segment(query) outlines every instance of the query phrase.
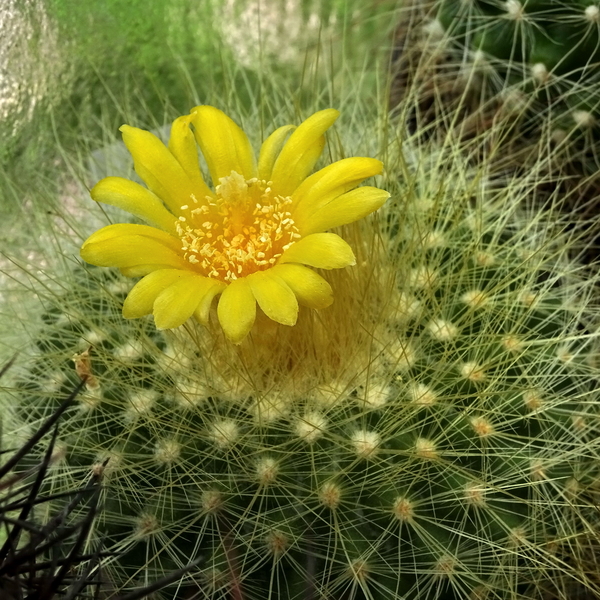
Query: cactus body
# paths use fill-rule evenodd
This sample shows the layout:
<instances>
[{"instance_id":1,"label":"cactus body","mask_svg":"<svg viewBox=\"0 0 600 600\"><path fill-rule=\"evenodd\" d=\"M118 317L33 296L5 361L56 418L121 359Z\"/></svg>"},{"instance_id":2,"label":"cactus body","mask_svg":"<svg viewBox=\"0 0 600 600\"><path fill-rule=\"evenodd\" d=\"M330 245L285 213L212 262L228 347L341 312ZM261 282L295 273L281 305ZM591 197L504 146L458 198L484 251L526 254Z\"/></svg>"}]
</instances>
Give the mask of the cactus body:
<instances>
[{"instance_id":1,"label":"cactus body","mask_svg":"<svg viewBox=\"0 0 600 600\"><path fill-rule=\"evenodd\" d=\"M22 421L40 420L56 407L46 399L50 389L57 398L83 374L88 374L88 391L66 420L61 435L65 458L55 469L53 491L102 470L106 495L96 534L121 554L111 574L117 585L128 590L199 559L199 565L163 596L241 599L396 599L534 598L541 587L567 589L574 577L566 552L576 556L590 513L584 494L598 476L598 399L592 330L587 318L585 286L565 279L561 246L536 238L529 222L507 216L506 208L473 211L466 197L441 186L425 194L400 184L395 194L404 204L390 207L381 264L393 265L393 276L367 252L366 291L354 307L358 330L368 324L367 360L343 354L336 365L327 310L310 322L330 352L317 370L302 378L306 357L298 356L300 345L278 346L280 333L271 338L273 349L256 337L245 350L258 360L235 363L244 355L198 328L174 334L157 332L151 320L124 322L118 311L126 290L120 276L92 270L79 273L70 293L48 310L20 412Z\"/></svg>"},{"instance_id":2,"label":"cactus body","mask_svg":"<svg viewBox=\"0 0 600 600\"><path fill-rule=\"evenodd\" d=\"M472 52L475 60L485 60L495 76L488 78L488 85L496 85L496 94L508 86L516 86L529 96L529 104L533 113L541 111L546 116L549 110L557 128L570 129L595 129L598 120L600 107L598 88L600 74L600 8L596 2L585 0L566 3L538 0L509 0L502 2L443 0L437 5L437 16L452 40Z\"/></svg>"}]
</instances>

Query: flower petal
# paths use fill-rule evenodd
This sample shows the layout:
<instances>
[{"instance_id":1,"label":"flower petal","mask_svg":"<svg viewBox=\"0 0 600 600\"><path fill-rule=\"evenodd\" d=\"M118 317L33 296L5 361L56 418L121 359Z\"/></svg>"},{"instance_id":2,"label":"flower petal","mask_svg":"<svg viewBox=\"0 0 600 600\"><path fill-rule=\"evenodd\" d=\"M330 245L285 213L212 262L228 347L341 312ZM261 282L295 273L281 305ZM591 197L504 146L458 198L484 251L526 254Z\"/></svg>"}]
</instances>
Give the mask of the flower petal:
<instances>
[{"instance_id":1,"label":"flower petal","mask_svg":"<svg viewBox=\"0 0 600 600\"><path fill-rule=\"evenodd\" d=\"M336 197L354 188L368 178L381 173L383 169L383 163L376 159L361 157L353 157L340 160L323 168L306 179L293 194L293 206L292 213L294 218L304 219Z\"/></svg>"},{"instance_id":2,"label":"flower petal","mask_svg":"<svg viewBox=\"0 0 600 600\"><path fill-rule=\"evenodd\" d=\"M197 146L194 135L190 127L191 115L186 115L178 118L172 124L168 146L168 148L179 163L190 179L198 193L197 200L202 203L206 196L214 197L214 194L206 184L202 175L200 168Z\"/></svg>"},{"instance_id":3,"label":"flower petal","mask_svg":"<svg viewBox=\"0 0 600 600\"><path fill-rule=\"evenodd\" d=\"M209 316L212 303L213 300L216 295L224 290L226 286L223 282L213 280L213 286L209 288L201 299L194 313L194 317L198 320L199 323L205 326L208 326Z\"/></svg>"},{"instance_id":4,"label":"flower petal","mask_svg":"<svg viewBox=\"0 0 600 600\"><path fill-rule=\"evenodd\" d=\"M181 249L181 241L177 238L159 229L145 225L133 224L113 224L104 227L92 234L83 244L82 249L88 244L106 241L123 236L141 236L153 239L175 251Z\"/></svg>"},{"instance_id":5,"label":"flower petal","mask_svg":"<svg viewBox=\"0 0 600 600\"><path fill-rule=\"evenodd\" d=\"M291 288L286 284L284 280L273 275L271 271L255 272L247 278L253 294L260 307L267 317L281 324L291 326L295 325L298 314L298 303L295 295Z\"/></svg>"},{"instance_id":6,"label":"flower petal","mask_svg":"<svg viewBox=\"0 0 600 600\"><path fill-rule=\"evenodd\" d=\"M227 338L234 343L240 344L250 331L254 323L256 316L256 301L247 279L237 279L227 286L223 292L219 301L217 309L217 313L219 321Z\"/></svg>"},{"instance_id":7,"label":"flower petal","mask_svg":"<svg viewBox=\"0 0 600 600\"><path fill-rule=\"evenodd\" d=\"M90 192L92 198L96 201L120 208L171 234L176 234L175 223L177 218L165 208L161 201L153 192L134 182L120 177L106 177L97 183Z\"/></svg>"},{"instance_id":8,"label":"flower petal","mask_svg":"<svg viewBox=\"0 0 600 600\"><path fill-rule=\"evenodd\" d=\"M295 216L294 221L300 232L304 236L323 231L359 220L381 207L390 195L387 191L367 185L338 196L312 214L308 215L303 211L298 211Z\"/></svg>"},{"instance_id":9,"label":"flower petal","mask_svg":"<svg viewBox=\"0 0 600 600\"><path fill-rule=\"evenodd\" d=\"M341 268L357 264L351 248L342 238L335 234L331 233L315 233L299 240L286 250L279 259L278 264L291 263L299 263L319 268L328 269Z\"/></svg>"},{"instance_id":10,"label":"flower petal","mask_svg":"<svg viewBox=\"0 0 600 600\"><path fill-rule=\"evenodd\" d=\"M170 329L178 327L191 317L202 299L215 284L215 280L188 272L188 273L164 289L157 297L153 306L153 311L156 327L160 329Z\"/></svg>"},{"instance_id":11,"label":"flower petal","mask_svg":"<svg viewBox=\"0 0 600 600\"><path fill-rule=\"evenodd\" d=\"M157 270L164 269L166 265L156 264L141 264L130 267L126 267L120 268L121 274L127 277L132 277L132 278L145 276Z\"/></svg>"},{"instance_id":12,"label":"flower petal","mask_svg":"<svg viewBox=\"0 0 600 600\"><path fill-rule=\"evenodd\" d=\"M231 119L221 111L211 106L204 105L195 107L191 112L191 120L194 126L194 133L205 159L215 186L219 185L220 178L229 176L233 170L247 179L256 177L256 171L254 154L248 138L241 128Z\"/></svg>"},{"instance_id":13,"label":"flower petal","mask_svg":"<svg viewBox=\"0 0 600 600\"><path fill-rule=\"evenodd\" d=\"M170 267L178 269L189 270L189 264L185 262L181 256L155 239L137 235L121 236L96 242L86 242L80 252L81 256L86 262L98 266L125 268L141 265L162 265L163 268Z\"/></svg>"},{"instance_id":14,"label":"flower petal","mask_svg":"<svg viewBox=\"0 0 600 600\"><path fill-rule=\"evenodd\" d=\"M127 296L123 304L123 317L128 319L137 318L152 313L154 303L158 295L170 285L188 274L186 271L173 269L160 269L152 272L136 283Z\"/></svg>"},{"instance_id":15,"label":"flower petal","mask_svg":"<svg viewBox=\"0 0 600 600\"><path fill-rule=\"evenodd\" d=\"M271 180L273 166L287 136L289 132L296 128L292 125L287 125L279 128L272 133L263 143L260 152L258 163L258 178L265 181Z\"/></svg>"},{"instance_id":16,"label":"flower petal","mask_svg":"<svg viewBox=\"0 0 600 600\"><path fill-rule=\"evenodd\" d=\"M305 178L309 175L322 152L325 142L324 133L335 121L340 113L334 109L327 109L315 113L298 126L282 149L274 164L271 176L273 183L272 188L275 194L286 196L291 195Z\"/></svg>"},{"instance_id":17,"label":"flower petal","mask_svg":"<svg viewBox=\"0 0 600 600\"><path fill-rule=\"evenodd\" d=\"M282 264L274 266L271 272L275 275L283 280L291 289L296 296L299 303L310 308L317 309L321 309L330 306L333 302L333 292L331 287L328 282L312 270L302 265L296 264Z\"/></svg>"},{"instance_id":18,"label":"flower petal","mask_svg":"<svg viewBox=\"0 0 600 600\"><path fill-rule=\"evenodd\" d=\"M178 161L157 136L148 131L129 126L124 124L120 129L123 135L123 140L133 158L135 171L146 184L150 190L163 200L169 209L176 215L181 214L180 206L192 203L192 197L203 198L202 190L195 189L190 179Z\"/></svg>"}]
</instances>

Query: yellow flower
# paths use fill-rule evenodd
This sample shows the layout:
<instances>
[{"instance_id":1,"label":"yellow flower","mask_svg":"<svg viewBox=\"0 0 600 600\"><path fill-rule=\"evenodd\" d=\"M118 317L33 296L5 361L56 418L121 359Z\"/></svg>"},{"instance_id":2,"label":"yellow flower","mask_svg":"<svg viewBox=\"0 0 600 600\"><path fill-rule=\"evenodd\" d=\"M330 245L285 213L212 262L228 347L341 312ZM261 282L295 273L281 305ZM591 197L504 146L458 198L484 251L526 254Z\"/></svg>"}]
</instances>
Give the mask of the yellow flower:
<instances>
[{"instance_id":1,"label":"yellow flower","mask_svg":"<svg viewBox=\"0 0 600 600\"><path fill-rule=\"evenodd\" d=\"M274 131L262 145L257 162L246 133L225 114L212 106L200 106L174 121L167 148L153 133L125 125L121 127L124 142L133 158L135 170L147 187L119 177L106 177L90 191L94 200L122 208L150 224L115 224L104 227L88 238L81 248L82 259L94 265L120 268L124 275L143 278L133 287L123 305L124 318L136 318L153 313L158 329L177 328L192 316L206 326L213 299L220 294L217 310L218 319L228 339L239 344L251 330L256 317L256 303L270 319L288 326L296 324L299 304L320 310L334 302L331 286L311 268L336 269L356 264L352 249L341 237L326 230L358 220L379 208L390 195L376 187L356 187L366 179L383 171L381 161L360 157L342 159L310 175L325 146L324 133L338 117L338 111L330 109L318 111L296 128L289 124ZM205 184L199 164L197 144L209 169L214 189Z\"/></svg>"}]
</instances>

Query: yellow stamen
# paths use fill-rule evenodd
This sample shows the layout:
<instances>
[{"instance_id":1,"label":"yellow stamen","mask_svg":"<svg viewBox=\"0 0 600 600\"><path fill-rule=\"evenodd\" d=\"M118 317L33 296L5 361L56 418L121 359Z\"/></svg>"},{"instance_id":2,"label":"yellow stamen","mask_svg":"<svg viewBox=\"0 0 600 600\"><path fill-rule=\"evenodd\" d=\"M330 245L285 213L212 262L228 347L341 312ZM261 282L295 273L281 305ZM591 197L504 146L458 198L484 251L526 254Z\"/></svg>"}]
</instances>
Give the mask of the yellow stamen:
<instances>
[{"instance_id":1,"label":"yellow stamen","mask_svg":"<svg viewBox=\"0 0 600 600\"><path fill-rule=\"evenodd\" d=\"M255 178L247 180L233 170L231 175L220 179L221 184L216 187L217 198L207 198L207 204L191 211L190 218L180 217L176 226L177 232L181 239L185 259L205 276L229 282L274 265L282 254L301 237L288 209L292 201L290 197L272 196L269 183ZM204 238L211 239L211 243L204 242Z\"/></svg>"}]
</instances>

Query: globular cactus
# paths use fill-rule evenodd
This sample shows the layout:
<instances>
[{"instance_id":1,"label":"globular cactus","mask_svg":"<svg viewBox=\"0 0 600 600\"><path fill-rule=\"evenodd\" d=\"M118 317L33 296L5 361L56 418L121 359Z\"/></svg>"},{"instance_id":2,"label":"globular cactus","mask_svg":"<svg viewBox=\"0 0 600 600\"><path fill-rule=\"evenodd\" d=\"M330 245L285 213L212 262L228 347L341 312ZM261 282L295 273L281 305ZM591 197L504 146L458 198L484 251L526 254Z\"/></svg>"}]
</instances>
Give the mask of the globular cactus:
<instances>
[{"instance_id":1,"label":"globular cactus","mask_svg":"<svg viewBox=\"0 0 600 600\"><path fill-rule=\"evenodd\" d=\"M564 135L575 127L586 130L594 130L597 126L600 107L598 88L600 73L600 6L592 0L582 0L566 3L538 0L508 0L504 2L443 0L437 6L437 18L454 42L471 52L473 69L486 78L488 87L497 86L496 93L506 92L506 88L512 86L515 92L511 98L505 98L506 103L517 102L516 92L521 91L520 105L545 115L551 114L555 122L555 137L560 127Z\"/></svg>"},{"instance_id":2,"label":"globular cactus","mask_svg":"<svg viewBox=\"0 0 600 600\"><path fill-rule=\"evenodd\" d=\"M503 116L518 120L520 134L539 137L550 124L553 141L561 144L567 136L577 138L577 132L588 132L584 135L596 139L600 112L600 96L598 92L600 77L600 5L592 0L578 0L567 3L538 0L510 0L499 2L484 0L438 0L408 6L409 15L399 31L411 30L411 46L419 45L424 58L420 66L412 65L412 69L425 69L424 77L434 75L430 70L436 61L439 81L453 79L456 94L463 95L462 108L471 105L471 112L488 105L487 116L483 115L480 129ZM397 76L406 76L403 62ZM497 115L489 115L491 106L497 111ZM403 53L410 53L410 48L404 48ZM463 94L470 88L471 94Z\"/></svg>"},{"instance_id":3,"label":"globular cactus","mask_svg":"<svg viewBox=\"0 0 600 600\"><path fill-rule=\"evenodd\" d=\"M578 571L579 548L596 526L594 508L585 495L600 477L597 331L591 290L595 282L565 257L568 240L540 217L519 214L517 197L526 194L526 186L493 191L470 176L459 156L459 164L420 160L411 166L390 158L386 186L393 196L374 221L348 227L346 234L357 256L357 268L328 276L337 298L333 305L316 313L302 312L294 329L263 320L239 347L228 342L212 318L207 329L189 322L174 332L157 332L151 318L124 322L119 309L130 284L116 273L86 267L73 275L69 291L51 304L37 342L38 354L19 396L19 418L32 423L52 412L63 392L85 374L88 388L67 416L59 439L64 459L53 467L51 489L56 492L94 473L102 474L105 494L95 534L120 555L110 575L122 590L133 589L197 560L197 565L164 593L166 598L317 600L540 598L545 594L566 598L572 585L592 586Z\"/></svg>"},{"instance_id":4,"label":"globular cactus","mask_svg":"<svg viewBox=\"0 0 600 600\"><path fill-rule=\"evenodd\" d=\"M592 0L565 2L526 0L489 1L485 0L430 0L409 2L401 11L394 46L391 104L399 116L422 136L436 139L443 144L451 137L461 139L464 153L475 162L484 158L491 176L500 182L536 172L540 206L558 188L561 194L560 205L565 213L577 212L582 222L586 219L590 228L585 244L598 244L597 206L595 200L599 190L597 141L600 112L600 5ZM588 251L588 262L595 261L595 252Z\"/></svg>"}]
</instances>

